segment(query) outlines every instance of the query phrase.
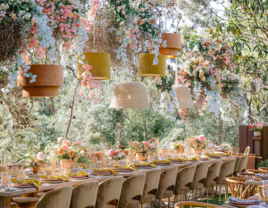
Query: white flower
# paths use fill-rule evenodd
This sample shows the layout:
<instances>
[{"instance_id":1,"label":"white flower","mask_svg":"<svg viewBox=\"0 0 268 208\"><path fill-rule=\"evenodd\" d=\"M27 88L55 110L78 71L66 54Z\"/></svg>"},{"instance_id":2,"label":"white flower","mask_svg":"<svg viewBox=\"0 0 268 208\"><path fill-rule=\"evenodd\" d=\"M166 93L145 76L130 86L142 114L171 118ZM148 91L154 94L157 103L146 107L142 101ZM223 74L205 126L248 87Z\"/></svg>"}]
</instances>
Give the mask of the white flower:
<instances>
[{"instance_id":1,"label":"white flower","mask_svg":"<svg viewBox=\"0 0 268 208\"><path fill-rule=\"evenodd\" d=\"M25 19L28 20L31 18L31 14L30 13L26 13L24 16Z\"/></svg>"},{"instance_id":2,"label":"white flower","mask_svg":"<svg viewBox=\"0 0 268 208\"><path fill-rule=\"evenodd\" d=\"M122 153L120 152L118 155L119 159L120 158L122 157Z\"/></svg>"},{"instance_id":3,"label":"white flower","mask_svg":"<svg viewBox=\"0 0 268 208\"><path fill-rule=\"evenodd\" d=\"M119 6L118 8L117 6L117 11L120 11L121 10L121 6Z\"/></svg>"},{"instance_id":4,"label":"white flower","mask_svg":"<svg viewBox=\"0 0 268 208\"><path fill-rule=\"evenodd\" d=\"M126 22L122 21L121 20L120 25L125 25L125 23Z\"/></svg>"},{"instance_id":5,"label":"white flower","mask_svg":"<svg viewBox=\"0 0 268 208\"><path fill-rule=\"evenodd\" d=\"M15 15L14 12L11 16L12 19L15 20L17 19L16 13Z\"/></svg>"},{"instance_id":6,"label":"white flower","mask_svg":"<svg viewBox=\"0 0 268 208\"><path fill-rule=\"evenodd\" d=\"M72 0L68 0L68 1L69 4L73 4L75 2Z\"/></svg>"},{"instance_id":7,"label":"white flower","mask_svg":"<svg viewBox=\"0 0 268 208\"><path fill-rule=\"evenodd\" d=\"M80 152L81 155L84 155L85 153L84 149L83 151L82 149Z\"/></svg>"},{"instance_id":8,"label":"white flower","mask_svg":"<svg viewBox=\"0 0 268 208\"><path fill-rule=\"evenodd\" d=\"M139 10L140 12L144 12L144 8L140 8Z\"/></svg>"},{"instance_id":9,"label":"white flower","mask_svg":"<svg viewBox=\"0 0 268 208\"><path fill-rule=\"evenodd\" d=\"M124 10L123 9L121 13L124 15L126 14L126 11Z\"/></svg>"},{"instance_id":10,"label":"white flower","mask_svg":"<svg viewBox=\"0 0 268 208\"><path fill-rule=\"evenodd\" d=\"M36 18L32 18L32 23L37 23L38 21L38 19Z\"/></svg>"},{"instance_id":11,"label":"white flower","mask_svg":"<svg viewBox=\"0 0 268 208\"><path fill-rule=\"evenodd\" d=\"M126 7L126 5L122 5L121 8L124 10Z\"/></svg>"},{"instance_id":12,"label":"white flower","mask_svg":"<svg viewBox=\"0 0 268 208\"><path fill-rule=\"evenodd\" d=\"M138 20L138 18L136 16L133 20L133 23L136 24L137 24Z\"/></svg>"},{"instance_id":13,"label":"white flower","mask_svg":"<svg viewBox=\"0 0 268 208\"><path fill-rule=\"evenodd\" d=\"M63 139L63 137L60 137L56 139L58 140L56 141L61 142Z\"/></svg>"}]
</instances>

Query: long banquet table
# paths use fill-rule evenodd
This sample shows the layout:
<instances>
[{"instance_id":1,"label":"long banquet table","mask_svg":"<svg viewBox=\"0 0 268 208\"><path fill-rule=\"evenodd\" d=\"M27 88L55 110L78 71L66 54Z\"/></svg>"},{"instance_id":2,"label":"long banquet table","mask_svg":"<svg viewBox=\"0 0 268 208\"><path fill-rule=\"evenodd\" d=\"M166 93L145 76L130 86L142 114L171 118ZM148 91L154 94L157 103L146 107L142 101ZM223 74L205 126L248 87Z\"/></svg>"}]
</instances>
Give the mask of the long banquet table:
<instances>
[{"instance_id":1,"label":"long banquet table","mask_svg":"<svg viewBox=\"0 0 268 208\"><path fill-rule=\"evenodd\" d=\"M12 197L18 196L24 194L34 193L38 191L37 189L35 188L16 188L18 189L14 191L10 191L0 190L0 208L11 208L11 201ZM112 177L114 176L95 176L85 180L78 180L60 183L61 184L52 184L44 185L40 186L40 191L46 191L65 186L76 186L87 182L94 181L102 181ZM119 176L129 177L133 174L143 173L153 169L138 169L136 172L119 173ZM188 165L193 164L197 164L205 161L200 161L198 162L189 162L182 164L174 164L179 169ZM161 168L159 169L164 170L171 166L159 166L156 168ZM235 157L230 157L228 158L224 158L218 159L219 160L228 160L233 158ZM212 160L206 161L212 163L216 161L218 160L217 159L211 159Z\"/></svg>"}]
</instances>

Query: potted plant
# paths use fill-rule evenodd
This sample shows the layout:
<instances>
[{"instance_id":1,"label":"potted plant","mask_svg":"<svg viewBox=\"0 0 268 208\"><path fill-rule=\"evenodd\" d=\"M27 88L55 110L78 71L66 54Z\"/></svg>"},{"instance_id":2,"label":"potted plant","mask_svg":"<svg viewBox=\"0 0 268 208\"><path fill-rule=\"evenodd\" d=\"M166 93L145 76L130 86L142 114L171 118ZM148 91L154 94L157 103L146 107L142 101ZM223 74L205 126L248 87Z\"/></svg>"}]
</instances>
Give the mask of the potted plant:
<instances>
[{"instance_id":1,"label":"potted plant","mask_svg":"<svg viewBox=\"0 0 268 208\"><path fill-rule=\"evenodd\" d=\"M30 154L28 157L29 161L28 162L28 166L32 168L34 174L38 174L39 171L42 165L43 164L44 164L45 157L44 153L40 152L36 155Z\"/></svg>"},{"instance_id":2,"label":"potted plant","mask_svg":"<svg viewBox=\"0 0 268 208\"><path fill-rule=\"evenodd\" d=\"M187 141L190 147L194 149L195 154L200 155L202 154L202 150L206 148L206 140L205 136L201 135L199 136L192 136L191 138L187 139Z\"/></svg>"},{"instance_id":3,"label":"potted plant","mask_svg":"<svg viewBox=\"0 0 268 208\"><path fill-rule=\"evenodd\" d=\"M139 142L135 141L130 143L130 146L131 144L133 149L136 153L136 156L137 160L142 161L147 161L148 159L148 153L152 152L156 150L155 145L156 140L154 138L150 139L152 140Z\"/></svg>"},{"instance_id":4,"label":"potted plant","mask_svg":"<svg viewBox=\"0 0 268 208\"><path fill-rule=\"evenodd\" d=\"M263 128L264 124L265 123L255 123L249 126L250 131L253 131L254 137L261 137L261 132Z\"/></svg>"}]
</instances>

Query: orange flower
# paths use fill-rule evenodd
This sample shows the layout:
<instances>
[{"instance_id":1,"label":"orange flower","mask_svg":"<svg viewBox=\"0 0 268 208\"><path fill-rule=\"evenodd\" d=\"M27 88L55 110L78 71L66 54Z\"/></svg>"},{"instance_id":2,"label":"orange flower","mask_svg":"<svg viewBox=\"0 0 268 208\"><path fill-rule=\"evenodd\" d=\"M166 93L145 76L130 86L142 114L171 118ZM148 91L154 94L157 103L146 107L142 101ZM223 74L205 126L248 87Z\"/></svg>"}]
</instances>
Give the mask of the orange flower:
<instances>
[{"instance_id":1,"label":"orange flower","mask_svg":"<svg viewBox=\"0 0 268 208\"><path fill-rule=\"evenodd\" d=\"M59 149L58 151L58 155L61 156L64 154L64 150L63 149Z\"/></svg>"},{"instance_id":2,"label":"orange flower","mask_svg":"<svg viewBox=\"0 0 268 208\"><path fill-rule=\"evenodd\" d=\"M75 154L76 153L72 150L70 150L68 155L69 155L70 158L73 158Z\"/></svg>"},{"instance_id":3,"label":"orange flower","mask_svg":"<svg viewBox=\"0 0 268 208\"><path fill-rule=\"evenodd\" d=\"M150 23L154 25L156 23L155 19L151 19L150 22Z\"/></svg>"}]
</instances>

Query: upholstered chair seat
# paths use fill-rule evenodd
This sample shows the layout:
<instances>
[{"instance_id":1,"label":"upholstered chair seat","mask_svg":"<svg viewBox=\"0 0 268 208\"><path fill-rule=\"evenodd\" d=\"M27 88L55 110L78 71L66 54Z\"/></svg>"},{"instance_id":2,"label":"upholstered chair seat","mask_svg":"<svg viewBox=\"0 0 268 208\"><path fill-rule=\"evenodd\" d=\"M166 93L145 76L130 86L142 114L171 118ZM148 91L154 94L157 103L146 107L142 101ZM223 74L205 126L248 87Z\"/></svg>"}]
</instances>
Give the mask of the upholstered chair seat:
<instances>
[{"instance_id":1,"label":"upholstered chair seat","mask_svg":"<svg viewBox=\"0 0 268 208\"><path fill-rule=\"evenodd\" d=\"M35 207L35 206L39 200L39 198L33 197L16 197L12 198L12 201L16 203L16 205L17 203L19 208L21 207L30 208Z\"/></svg>"},{"instance_id":2,"label":"upholstered chair seat","mask_svg":"<svg viewBox=\"0 0 268 208\"><path fill-rule=\"evenodd\" d=\"M18 204L14 202L11 202L11 208L18 208Z\"/></svg>"},{"instance_id":3,"label":"upholstered chair seat","mask_svg":"<svg viewBox=\"0 0 268 208\"><path fill-rule=\"evenodd\" d=\"M147 204L149 203L153 204L153 203L156 199L156 195L158 190L159 182L161 171L161 170L157 168L158 169L153 169L146 172L146 178L144 187L142 196L141 197L141 207L143 207L143 204Z\"/></svg>"},{"instance_id":4,"label":"upholstered chair seat","mask_svg":"<svg viewBox=\"0 0 268 208\"><path fill-rule=\"evenodd\" d=\"M191 185L191 190L196 191L197 193L198 189L200 192L200 196L202 201L202 193L201 193L204 188L204 186L206 179L208 171L209 163L210 162L202 162L198 164L197 163L196 170L194 176L193 181ZM196 198L196 194L195 192L195 196Z\"/></svg>"},{"instance_id":5,"label":"upholstered chair seat","mask_svg":"<svg viewBox=\"0 0 268 208\"><path fill-rule=\"evenodd\" d=\"M99 181L92 181L91 182L85 183L75 187L72 192L72 196L71 201L70 208L80 208L91 207L95 207L97 197Z\"/></svg>"},{"instance_id":6,"label":"upholstered chair seat","mask_svg":"<svg viewBox=\"0 0 268 208\"><path fill-rule=\"evenodd\" d=\"M106 180L102 181L99 185L96 203L95 208L116 208L118 205L119 200L121 192L123 181L123 177L119 176L115 177L113 177Z\"/></svg>"},{"instance_id":7,"label":"upholstered chair seat","mask_svg":"<svg viewBox=\"0 0 268 208\"><path fill-rule=\"evenodd\" d=\"M160 178L157 195L156 199L160 200L159 201L160 206L161 204L161 199L166 198L168 198L168 207L170 207L170 197L173 195L175 186L178 169L178 167L177 166L173 166L165 170L161 173ZM167 197L164 196L166 195Z\"/></svg>"},{"instance_id":8,"label":"upholstered chair seat","mask_svg":"<svg viewBox=\"0 0 268 208\"><path fill-rule=\"evenodd\" d=\"M245 171L247 168L248 159L249 155L248 154L243 156L240 158L240 161L239 166L237 171L239 171L236 173L244 172L245 172Z\"/></svg>"},{"instance_id":9,"label":"upholstered chair seat","mask_svg":"<svg viewBox=\"0 0 268 208\"><path fill-rule=\"evenodd\" d=\"M196 168L196 165L192 165L185 167L179 170L177 174L176 185L175 184L174 195L175 193L174 202L175 204L178 195L184 195L186 202L187 200L187 193L191 192L190 191L190 188L193 181L194 176Z\"/></svg>"},{"instance_id":10,"label":"upholstered chair seat","mask_svg":"<svg viewBox=\"0 0 268 208\"><path fill-rule=\"evenodd\" d=\"M128 203L128 208L139 208L140 204L140 201L138 200L131 199Z\"/></svg>"},{"instance_id":11,"label":"upholstered chair seat","mask_svg":"<svg viewBox=\"0 0 268 208\"><path fill-rule=\"evenodd\" d=\"M132 207L136 204L135 201L136 201L140 202L144 187L146 176L146 174L139 174L135 175L132 175L134 176L128 178L123 182L120 199L119 203L118 208L129 208L131 205ZM133 199L136 199L134 202Z\"/></svg>"},{"instance_id":12,"label":"upholstered chair seat","mask_svg":"<svg viewBox=\"0 0 268 208\"><path fill-rule=\"evenodd\" d=\"M37 203L35 208L69 208L70 206L70 204L72 192L73 187L71 186L66 186L64 187L58 188L50 191L45 194L42 198L41 197L38 203Z\"/></svg>"}]
</instances>

